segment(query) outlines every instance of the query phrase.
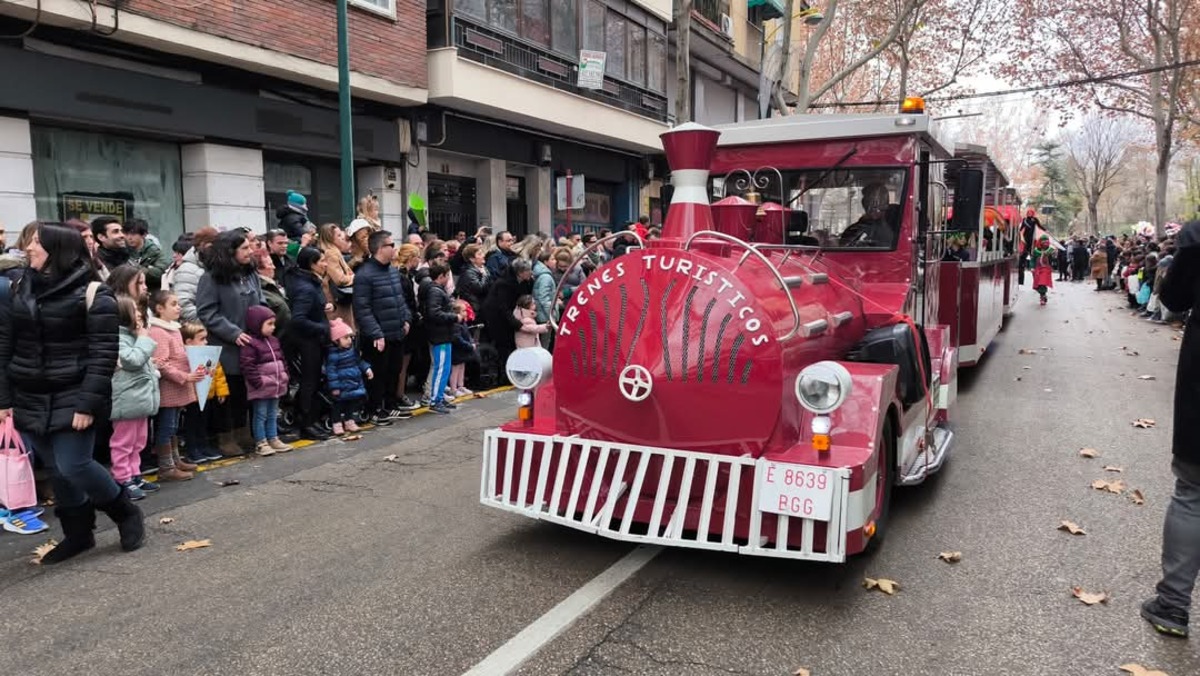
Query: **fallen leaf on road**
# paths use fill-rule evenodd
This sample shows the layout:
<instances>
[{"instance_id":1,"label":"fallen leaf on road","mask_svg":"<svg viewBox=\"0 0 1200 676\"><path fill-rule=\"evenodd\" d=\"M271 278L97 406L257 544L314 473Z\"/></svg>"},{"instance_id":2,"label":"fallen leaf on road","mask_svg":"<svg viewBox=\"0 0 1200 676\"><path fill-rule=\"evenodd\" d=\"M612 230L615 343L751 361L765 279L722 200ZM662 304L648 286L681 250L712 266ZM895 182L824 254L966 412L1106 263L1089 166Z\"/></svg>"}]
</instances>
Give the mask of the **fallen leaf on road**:
<instances>
[{"instance_id":1,"label":"fallen leaf on road","mask_svg":"<svg viewBox=\"0 0 1200 676\"><path fill-rule=\"evenodd\" d=\"M961 561L962 557L962 552L956 551L946 551L940 553L937 558L948 563L955 563Z\"/></svg>"},{"instance_id":2,"label":"fallen leaf on road","mask_svg":"<svg viewBox=\"0 0 1200 676\"><path fill-rule=\"evenodd\" d=\"M1147 429L1155 427L1156 423L1155 419L1140 418L1132 422L1132 425L1136 428Z\"/></svg>"},{"instance_id":3,"label":"fallen leaf on road","mask_svg":"<svg viewBox=\"0 0 1200 676\"><path fill-rule=\"evenodd\" d=\"M222 487L235 486L240 484L240 480L235 479L226 480L217 482L218 487Z\"/></svg>"},{"instance_id":4,"label":"fallen leaf on road","mask_svg":"<svg viewBox=\"0 0 1200 676\"><path fill-rule=\"evenodd\" d=\"M159 519L159 523L162 525L168 525L175 522L176 519L173 517L165 516Z\"/></svg>"},{"instance_id":5,"label":"fallen leaf on road","mask_svg":"<svg viewBox=\"0 0 1200 676\"><path fill-rule=\"evenodd\" d=\"M803 667L799 667L794 671L792 676L811 676L811 673L809 669Z\"/></svg>"},{"instance_id":6,"label":"fallen leaf on road","mask_svg":"<svg viewBox=\"0 0 1200 676\"><path fill-rule=\"evenodd\" d=\"M1054 391L1050 388L1045 388L1043 392L1050 393Z\"/></svg>"},{"instance_id":7,"label":"fallen leaf on road","mask_svg":"<svg viewBox=\"0 0 1200 676\"><path fill-rule=\"evenodd\" d=\"M1107 481L1103 479L1097 479L1092 482L1091 487L1097 490L1101 490L1116 494L1122 493L1125 487L1124 480Z\"/></svg>"},{"instance_id":8,"label":"fallen leaf on road","mask_svg":"<svg viewBox=\"0 0 1200 676\"><path fill-rule=\"evenodd\" d=\"M1106 592L1086 592L1080 587L1074 587L1072 590L1073 595L1085 604L1090 606L1102 603L1106 603L1109 598Z\"/></svg>"},{"instance_id":9,"label":"fallen leaf on road","mask_svg":"<svg viewBox=\"0 0 1200 676\"><path fill-rule=\"evenodd\" d=\"M342 441L355 441L360 440L364 437L360 434L353 434L342 437Z\"/></svg>"},{"instance_id":10,"label":"fallen leaf on road","mask_svg":"<svg viewBox=\"0 0 1200 676\"><path fill-rule=\"evenodd\" d=\"M1145 501L1145 497L1140 489L1134 489L1129 495L1129 497L1134 504L1139 506L1144 505Z\"/></svg>"},{"instance_id":11,"label":"fallen leaf on road","mask_svg":"<svg viewBox=\"0 0 1200 676\"><path fill-rule=\"evenodd\" d=\"M899 584L893 580L882 578L878 579L870 578L864 578L864 587L869 590L874 589L878 589L884 593L892 596L899 588Z\"/></svg>"},{"instance_id":12,"label":"fallen leaf on road","mask_svg":"<svg viewBox=\"0 0 1200 676\"><path fill-rule=\"evenodd\" d=\"M1178 336L1171 336L1171 340L1176 341L1180 341L1182 337Z\"/></svg>"},{"instance_id":13,"label":"fallen leaf on road","mask_svg":"<svg viewBox=\"0 0 1200 676\"><path fill-rule=\"evenodd\" d=\"M1086 531L1076 523L1067 520L1063 520L1057 530L1063 530L1075 535L1086 535Z\"/></svg>"},{"instance_id":14,"label":"fallen leaf on road","mask_svg":"<svg viewBox=\"0 0 1200 676\"><path fill-rule=\"evenodd\" d=\"M1106 471L1119 473L1123 472L1123 468L1119 466L1113 465L1107 465L1102 468Z\"/></svg>"},{"instance_id":15,"label":"fallen leaf on road","mask_svg":"<svg viewBox=\"0 0 1200 676\"><path fill-rule=\"evenodd\" d=\"M1033 368L1030 366L1023 366L1022 369L1025 370L1030 370Z\"/></svg>"},{"instance_id":16,"label":"fallen leaf on road","mask_svg":"<svg viewBox=\"0 0 1200 676\"><path fill-rule=\"evenodd\" d=\"M1014 380L1018 382L1022 381L1022 378L1019 376L1014 379Z\"/></svg>"},{"instance_id":17,"label":"fallen leaf on road","mask_svg":"<svg viewBox=\"0 0 1200 676\"><path fill-rule=\"evenodd\" d=\"M45 543L36 547L32 552L33 557L29 563L36 565L40 565L44 556L56 547L58 543L55 539L50 539Z\"/></svg>"},{"instance_id":18,"label":"fallen leaf on road","mask_svg":"<svg viewBox=\"0 0 1200 676\"><path fill-rule=\"evenodd\" d=\"M211 540L207 539L202 540L192 540L186 541L175 547L176 551L186 551L203 548L207 548L212 546Z\"/></svg>"},{"instance_id":19,"label":"fallen leaf on road","mask_svg":"<svg viewBox=\"0 0 1200 676\"><path fill-rule=\"evenodd\" d=\"M1126 354L1128 356L1132 356L1134 357L1139 356L1140 353L1137 351L1127 351Z\"/></svg>"},{"instance_id":20,"label":"fallen leaf on road","mask_svg":"<svg viewBox=\"0 0 1200 676\"><path fill-rule=\"evenodd\" d=\"M1093 448L1084 448L1079 451L1079 455L1086 458L1094 458L1098 457L1098 452Z\"/></svg>"},{"instance_id":21,"label":"fallen leaf on road","mask_svg":"<svg viewBox=\"0 0 1200 676\"><path fill-rule=\"evenodd\" d=\"M382 459L387 462L398 462L398 454L392 454L387 456Z\"/></svg>"},{"instance_id":22,"label":"fallen leaf on road","mask_svg":"<svg viewBox=\"0 0 1200 676\"><path fill-rule=\"evenodd\" d=\"M1036 350L1032 349L1023 348L1018 351L1018 355L1035 355L1037 354Z\"/></svg>"},{"instance_id":23,"label":"fallen leaf on road","mask_svg":"<svg viewBox=\"0 0 1200 676\"><path fill-rule=\"evenodd\" d=\"M1151 381L1156 380L1156 377L1153 375L1142 375L1137 378L1140 380Z\"/></svg>"},{"instance_id":24,"label":"fallen leaf on road","mask_svg":"<svg viewBox=\"0 0 1200 676\"><path fill-rule=\"evenodd\" d=\"M1168 673L1158 670L1148 669L1139 664L1133 663L1128 663L1130 664L1120 665L1119 669L1134 676L1168 676Z\"/></svg>"}]
</instances>

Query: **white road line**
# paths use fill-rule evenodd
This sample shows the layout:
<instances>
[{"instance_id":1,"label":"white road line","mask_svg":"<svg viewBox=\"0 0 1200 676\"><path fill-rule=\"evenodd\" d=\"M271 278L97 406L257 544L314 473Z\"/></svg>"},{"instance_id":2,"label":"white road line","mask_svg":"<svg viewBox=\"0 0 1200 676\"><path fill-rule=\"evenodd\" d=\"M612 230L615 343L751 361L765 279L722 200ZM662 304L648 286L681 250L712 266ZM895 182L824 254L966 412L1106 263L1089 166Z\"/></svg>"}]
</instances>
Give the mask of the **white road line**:
<instances>
[{"instance_id":1,"label":"white road line","mask_svg":"<svg viewBox=\"0 0 1200 676\"><path fill-rule=\"evenodd\" d=\"M512 673L537 652L592 609L613 591L657 556L664 549L659 546L639 546L555 606L469 670L462 676L500 676Z\"/></svg>"}]
</instances>

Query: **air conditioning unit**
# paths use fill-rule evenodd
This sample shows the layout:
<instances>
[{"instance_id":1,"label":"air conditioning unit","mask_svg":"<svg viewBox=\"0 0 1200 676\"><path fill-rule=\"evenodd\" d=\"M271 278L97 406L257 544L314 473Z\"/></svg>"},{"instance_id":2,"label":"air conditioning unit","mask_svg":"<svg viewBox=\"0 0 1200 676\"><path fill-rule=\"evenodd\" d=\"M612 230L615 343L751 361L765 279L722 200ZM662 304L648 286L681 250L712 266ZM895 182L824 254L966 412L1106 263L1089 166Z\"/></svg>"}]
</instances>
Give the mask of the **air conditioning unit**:
<instances>
[{"instance_id":1,"label":"air conditioning unit","mask_svg":"<svg viewBox=\"0 0 1200 676\"><path fill-rule=\"evenodd\" d=\"M734 23L732 18L727 14L721 14L720 19L721 29L724 34L732 40L734 37Z\"/></svg>"}]
</instances>

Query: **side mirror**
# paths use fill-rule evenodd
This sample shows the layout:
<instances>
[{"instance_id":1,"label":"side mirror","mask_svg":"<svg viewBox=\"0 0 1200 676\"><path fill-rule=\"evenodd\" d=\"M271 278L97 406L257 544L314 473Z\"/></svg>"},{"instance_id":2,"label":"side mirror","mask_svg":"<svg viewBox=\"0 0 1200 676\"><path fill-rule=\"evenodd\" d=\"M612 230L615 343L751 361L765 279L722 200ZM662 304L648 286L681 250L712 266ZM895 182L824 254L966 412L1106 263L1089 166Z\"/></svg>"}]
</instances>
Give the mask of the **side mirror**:
<instances>
[{"instance_id":1,"label":"side mirror","mask_svg":"<svg viewBox=\"0 0 1200 676\"><path fill-rule=\"evenodd\" d=\"M980 217L983 204L983 190L984 176L982 170L964 169L957 173L957 184L954 195L951 229L956 231L977 232L979 227Z\"/></svg>"}]
</instances>

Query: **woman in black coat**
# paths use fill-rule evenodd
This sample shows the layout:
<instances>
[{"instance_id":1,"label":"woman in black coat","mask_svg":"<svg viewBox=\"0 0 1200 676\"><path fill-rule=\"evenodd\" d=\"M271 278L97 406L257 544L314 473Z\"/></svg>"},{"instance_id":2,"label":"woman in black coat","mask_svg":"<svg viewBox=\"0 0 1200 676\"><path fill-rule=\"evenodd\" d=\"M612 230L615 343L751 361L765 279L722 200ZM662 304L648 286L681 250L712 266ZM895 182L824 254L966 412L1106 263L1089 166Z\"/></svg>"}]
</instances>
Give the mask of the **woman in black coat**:
<instances>
[{"instance_id":1,"label":"woman in black coat","mask_svg":"<svg viewBox=\"0 0 1200 676\"><path fill-rule=\"evenodd\" d=\"M112 398L111 383L118 357L118 320L116 299L111 290L100 285L82 237L76 230L56 224L41 223L28 248L27 270L11 289L5 302L0 307L0 422L12 415L17 429L50 470L57 514L64 533L63 541L41 559L43 563L58 563L94 547L95 509L103 511L117 524L124 551L139 549L144 540L143 515L127 493L93 457L96 418L108 418Z\"/></svg>"},{"instance_id":2,"label":"woman in black coat","mask_svg":"<svg viewBox=\"0 0 1200 676\"><path fill-rule=\"evenodd\" d=\"M327 313L334 309L327 302L323 281L326 273L326 261L321 251L310 246L300 250L297 256L297 268L290 271L285 280L287 296L291 305L291 318L286 334L285 351L298 358L300 379L296 402L299 416L298 424L303 438L318 440L329 439L328 435L317 427L317 392L320 385L326 347L330 344L330 323Z\"/></svg>"},{"instance_id":3,"label":"woman in black coat","mask_svg":"<svg viewBox=\"0 0 1200 676\"><path fill-rule=\"evenodd\" d=\"M531 264L527 259L518 258L513 260L504 275L492 284L482 308L482 315L490 341L496 349L499 359L501 378L506 379L505 363L508 357L516 348L514 333L522 324L512 315L518 297L532 292L532 282L533 276Z\"/></svg>"}]
</instances>

